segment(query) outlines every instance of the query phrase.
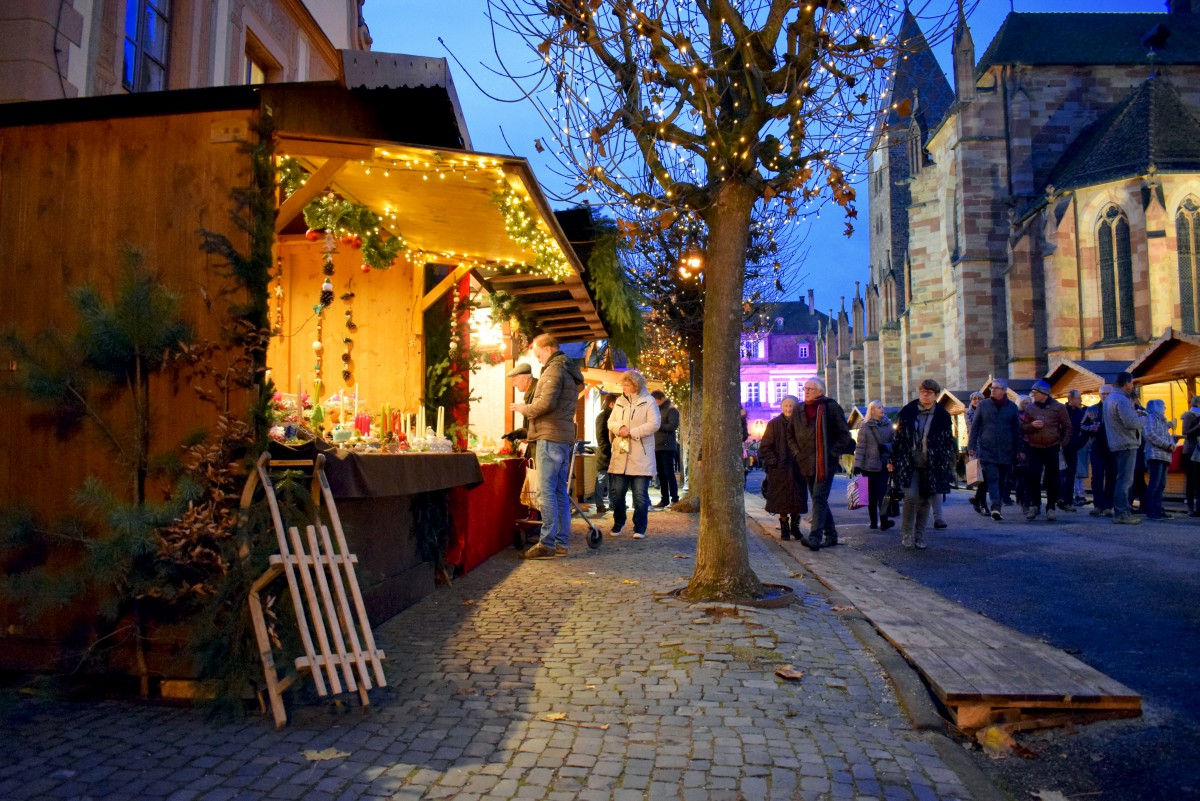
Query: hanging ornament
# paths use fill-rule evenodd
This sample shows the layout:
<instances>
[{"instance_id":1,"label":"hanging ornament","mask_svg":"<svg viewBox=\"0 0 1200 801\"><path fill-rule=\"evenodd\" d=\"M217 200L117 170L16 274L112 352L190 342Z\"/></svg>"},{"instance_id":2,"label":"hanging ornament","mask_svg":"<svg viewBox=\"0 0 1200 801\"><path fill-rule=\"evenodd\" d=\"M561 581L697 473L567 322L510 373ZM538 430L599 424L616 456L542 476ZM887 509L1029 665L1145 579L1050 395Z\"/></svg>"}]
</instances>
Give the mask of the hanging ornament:
<instances>
[{"instance_id":1,"label":"hanging ornament","mask_svg":"<svg viewBox=\"0 0 1200 801\"><path fill-rule=\"evenodd\" d=\"M313 242L318 241L321 237L321 232L311 228L306 231L305 236L306 239Z\"/></svg>"},{"instance_id":2,"label":"hanging ornament","mask_svg":"<svg viewBox=\"0 0 1200 801\"><path fill-rule=\"evenodd\" d=\"M274 295L276 302L276 306L274 319L272 327L272 335L278 336L282 333L284 320L283 313L283 304L284 292L282 282L282 259L277 259L277 270L274 277L276 282L274 290Z\"/></svg>"},{"instance_id":3,"label":"hanging ornament","mask_svg":"<svg viewBox=\"0 0 1200 801\"><path fill-rule=\"evenodd\" d=\"M361 271L365 274L371 271L370 265L364 262L360 267Z\"/></svg>"}]
</instances>

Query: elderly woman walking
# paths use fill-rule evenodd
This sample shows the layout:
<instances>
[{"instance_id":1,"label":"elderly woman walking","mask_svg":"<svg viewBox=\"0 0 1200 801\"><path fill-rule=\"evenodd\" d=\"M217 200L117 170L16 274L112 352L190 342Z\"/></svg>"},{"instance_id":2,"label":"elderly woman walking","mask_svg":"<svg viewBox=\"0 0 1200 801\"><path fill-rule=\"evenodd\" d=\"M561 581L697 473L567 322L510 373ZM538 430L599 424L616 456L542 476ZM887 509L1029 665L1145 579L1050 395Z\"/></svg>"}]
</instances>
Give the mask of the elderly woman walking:
<instances>
[{"instance_id":1,"label":"elderly woman walking","mask_svg":"<svg viewBox=\"0 0 1200 801\"><path fill-rule=\"evenodd\" d=\"M1163 496L1165 489L1168 466L1175 446L1175 441L1170 432L1171 423L1165 419L1165 402L1160 399L1151 399L1146 406L1147 418L1143 431L1145 459L1149 469L1149 479L1144 497L1147 520L1168 520L1172 517L1163 511Z\"/></svg>"},{"instance_id":2,"label":"elderly woman walking","mask_svg":"<svg viewBox=\"0 0 1200 801\"><path fill-rule=\"evenodd\" d=\"M934 494L948 492L954 480L956 447L949 413L935 402L941 386L934 380L926 378L919 384L918 398L901 409L893 445L894 477L904 492L902 516L902 544L907 548L927 548L924 535L928 525Z\"/></svg>"},{"instance_id":3,"label":"elderly woman walking","mask_svg":"<svg viewBox=\"0 0 1200 801\"><path fill-rule=\"evenodd\" d=\"M889 475L892 469L891 448L894 432L891 424L884 414L884 407L878 399L868 403L865 419L859 427L853 467L865 475L868 481L868 496L867 503L871 529L888 530L895 523L888 517L886 497Z\"/></svg>"},{"instance_id":4,"label":"elderly woman walking","mask_svg":"<svg viewBox=\"0 0 1200 801\"><path fill-rule=\"evenodd\" d=\"M613 438L608 474L613 521L612 535L620 535L626 521L626 491L631 488L633 493L633 539L643 539L647 531L649 503L649 482L655 471L654 435L660 425L660 415L657 403L647 390L644 377L636 370L626 371L622 381L622 395L616 402L608 421L608 428Z\"/></svg>"},{"instance_id":5,"label":"elderly woman walking","mask_svg":"<svg viewBox=\"0 0 1200 801\"><path fill-rule=\"evenodd\" d=\"M807 483L800 472L798 463L789 448L787 440L792 418L800 404L798 398L787 394L781 401L781 414L769 421L759 444L759 458L766 473L763 490L766 501L766 511L779 516L781 540L801 540L800 519L808 510Z\"/></svg>"}]
</instances>

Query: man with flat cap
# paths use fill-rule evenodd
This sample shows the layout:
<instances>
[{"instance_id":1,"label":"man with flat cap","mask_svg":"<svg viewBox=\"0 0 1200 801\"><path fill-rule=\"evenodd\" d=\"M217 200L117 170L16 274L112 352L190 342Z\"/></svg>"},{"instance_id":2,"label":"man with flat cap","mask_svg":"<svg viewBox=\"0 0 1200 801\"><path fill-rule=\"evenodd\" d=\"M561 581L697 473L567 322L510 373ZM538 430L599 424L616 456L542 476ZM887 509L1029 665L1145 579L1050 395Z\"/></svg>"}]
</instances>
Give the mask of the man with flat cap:
<instances>
[{"instance_id":1,"label":"man with flat cap","mask_svg":"<svg viewBox=\"0 0 1200 801\"><path fill-rule=\"evenodd\" d=\"M521 362L507 372L507 377L512 379L513 387L518 391L523 393L523 404L532 404L537 384L537 379L533 377L530 363ZM514 442L528 438L526 425L523 425L504 435L504 438Z\"/></svg>"}]
</instances>

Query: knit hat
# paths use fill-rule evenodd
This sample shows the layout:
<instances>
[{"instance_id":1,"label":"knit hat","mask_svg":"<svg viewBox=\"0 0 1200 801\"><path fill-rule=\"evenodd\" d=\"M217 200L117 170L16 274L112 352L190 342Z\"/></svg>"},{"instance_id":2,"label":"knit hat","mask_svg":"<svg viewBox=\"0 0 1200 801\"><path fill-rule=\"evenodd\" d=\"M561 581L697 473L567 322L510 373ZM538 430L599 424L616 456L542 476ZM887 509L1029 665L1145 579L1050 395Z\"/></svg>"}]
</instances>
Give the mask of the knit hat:
<instances>
[{"instance_id":1,"label":"knit hat","mask_svg":"<svg viewBox=\"0 0 1200 801\"><path fill-rule=\"evenodd\" d=\"M521 375L531 375L532 373L531 365L524 362L516 365L514 368L507 372L507 376L511 378Z\"/></svg>"},{"instance_id":2,"label":"knit hat","mask_svg":"<svg viewBox=\"0 0 1200 801\"><path fill-rule=\"evenodd\" d=\"M1031 386L1031 391L1038 392L1046 395L1050 395L1050 384L1044 380L1038 380Z\"/></svg>"}]
</instances>

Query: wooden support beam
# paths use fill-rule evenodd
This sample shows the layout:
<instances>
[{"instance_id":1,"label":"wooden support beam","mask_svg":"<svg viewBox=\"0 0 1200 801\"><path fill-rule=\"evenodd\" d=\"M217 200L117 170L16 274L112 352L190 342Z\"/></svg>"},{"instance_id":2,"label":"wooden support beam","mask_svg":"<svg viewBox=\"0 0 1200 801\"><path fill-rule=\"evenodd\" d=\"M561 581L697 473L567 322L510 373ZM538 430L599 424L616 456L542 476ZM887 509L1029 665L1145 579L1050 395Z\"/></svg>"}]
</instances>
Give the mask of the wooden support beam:
<instances>
[{"instance_id":1,"label":"wooden support beam","mask_svg":"<svg viewBox=\"0 0 1200 801\"><path fill-rule=\"evenodd\" d=\"M334 158L343 158L349 160L370 160L374 158L375 149L373 145L360 143L315 139L290 135L281 132L276 138L277 143L276 152L281 155L295 157Z\"/></svg>"},{"instance_id":2,"label":"wooden support beam","mask_svg":"<svg viewBox=\"0 0 1200 801\"><path fill-rule=\"evenodd\" d=\"M500 285L525 282L528 281L543 281L548 280L543 276L537 274L517 273L512 274L500 274L492 276L487 279L488 283L495 285Z\"/></svg>"},{"instance_id":3,"label":"wooden support beam","mask_svg":"<svg viewBox=\"0 0 1200 801\"><path fill-rule=\"evenodd\" d=\"M421 302L420 307L422 313L430 308L439 299L459 280L465 275L470 272L472 268L467 265L459 265L436 285L429 293L424 296Z\"/></svg>"},{"instance_id":4,"label":"wooden support beam","mask_svg":"<svg viewBox=\"0 0 1200 801\"><path fill-rule=\"evenodd\" d=\"M524 309L531 312L556 310L567 309L578 309L580 304L577 300L571 299L562 300L528 303L522 304Z\"/></svg>"},{"instance_id":5,"label":"wooden support beam","mask_svg":"<svg viewBox=\"0 0 1200 801\"><path fill-rule=\"evenodd\" d=\"M551 284L542 284L525 287L513 287L503 290L514 296L526 296L548 294L555 293L553 294L562 293L562 286Z\"/></svg>"},{"instance_id":6,"label":"wooden support beam","mask_svg":"<svg viewBox=\"0 0 1200 801\"><path fill-rule=\"evenodd\" d=\"M326 189L348 161L344 158L329 158L308 180L283 202L279 209L275 223L275 233L279 233L299 215L304 207Z\"/></svg>"}]
</instances>

